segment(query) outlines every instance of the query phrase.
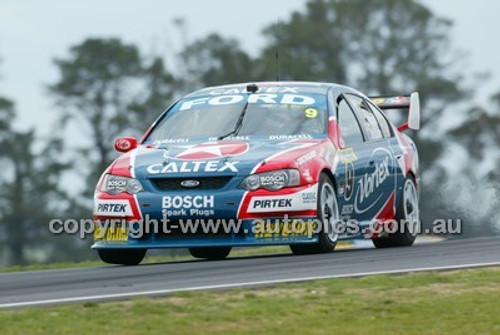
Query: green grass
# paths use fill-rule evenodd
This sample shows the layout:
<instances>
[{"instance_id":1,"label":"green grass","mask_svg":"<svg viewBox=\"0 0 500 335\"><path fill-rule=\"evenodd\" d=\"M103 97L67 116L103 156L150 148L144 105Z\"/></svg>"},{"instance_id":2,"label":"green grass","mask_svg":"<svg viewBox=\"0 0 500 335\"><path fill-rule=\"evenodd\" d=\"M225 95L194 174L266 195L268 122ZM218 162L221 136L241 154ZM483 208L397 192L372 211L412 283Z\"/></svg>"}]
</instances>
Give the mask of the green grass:
<instances>
[{"instance_id":1,"label":"green grass","mask_svg":"<svg viewBox=\"0 0 500 335\"><path fill-rule=\"evenodd\" d=\"M439 273L424 273L396 276L373 276L356 279L340 279L281 285L257 289L237 289L225 291L180 293L162 298L140 298L125 302L89 303L5 311L0 311L0 334L98 334L102 333L133 334L191 334L195 333L236 334L268 333L275 334L435 334L500 334L500 268L492 268Z\"/></svg>"}]
</instances>

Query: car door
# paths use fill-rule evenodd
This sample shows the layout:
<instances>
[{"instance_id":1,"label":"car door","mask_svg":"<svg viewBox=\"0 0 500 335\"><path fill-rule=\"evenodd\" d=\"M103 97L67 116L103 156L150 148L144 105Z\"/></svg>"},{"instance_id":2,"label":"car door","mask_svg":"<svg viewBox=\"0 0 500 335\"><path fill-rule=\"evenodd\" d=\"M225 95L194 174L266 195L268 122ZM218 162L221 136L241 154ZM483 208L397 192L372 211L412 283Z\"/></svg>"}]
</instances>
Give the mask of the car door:
<instances>
[{"instance_id":1,"label":"car door","mask_svg":"<svg viewBox=\"0 0 500 335\"><path fill-rule=\"evenodd\" d=\"M390 219L393 214L396 184L395 179L395 166L396 164L393 151L390 143L390 135L385 128L380 125L375 114L371 110L367 101L361 96L349 93L344 95L355 115L361 127L364 137L364 142L357 146L358 156L357 164L354 165L355 180L356 184L354 188L355 192L353 196L353 211L352 218L362 222L366 222L376 218Z\"/></svg>"},{"instance_id":2,"label":"car door","mask_svg":"<svg viewBox=\"0 0 500 335\"><path fill-rule=\"evenodd\" d=\"M336 108L337 106L336 116L338 127L338 132L340 149L338 154L339 160L336 171L338 205L341 219L345 221L352 219L356 219L354 211L355 197L359 183L359 176L364 167L364 157L368 155L371 151L367 147L365 141L365 137L360 124L353 110L345 97L342 95L337 99Z\"/></svg>"},{"instance_id":3,"label":"car door","mask_svg":"<svg viewBox=\"0 0 500 335\"><path fill-rule=\"evenodd\" d=\"M397 200L404 183L406 173L405 169L406 165L405 159L406 149L402 144L397 136L396 136L394 128L390 124L386 115L377 107L369 101L368 105L371 109L377 119L385 138L388 138L390 148L395 158L393 169L395 175L396 183L396 193L397 191L396 200Z\"/></svg>"}]
</instances>

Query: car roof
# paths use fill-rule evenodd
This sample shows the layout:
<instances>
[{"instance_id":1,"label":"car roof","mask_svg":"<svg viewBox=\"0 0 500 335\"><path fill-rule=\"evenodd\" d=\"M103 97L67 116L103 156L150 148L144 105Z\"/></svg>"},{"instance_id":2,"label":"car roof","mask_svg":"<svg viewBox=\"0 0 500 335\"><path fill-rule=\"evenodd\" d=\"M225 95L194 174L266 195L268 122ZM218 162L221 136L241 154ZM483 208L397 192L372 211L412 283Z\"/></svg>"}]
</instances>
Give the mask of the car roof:
<instances>
[{"instance_id":1,"label":"car roof","mask_svg":"<svg viewBox=\"0 0 500 335\"><path fill-rule=\"evenodd\" d=\"M254 84L262 90L261 93L272 93L287 92L287 89L293 88L302 93L326 94L331 89L335 89L339 91L361 94L361 93L354 89L340 84L320 82L294 81L282 81L278 82L251 82L207 87L196 91L187 95L186 98L200 97L202 96L224 94L236 94L246 92L247 85Z\"/></svg>"}]
</instances>

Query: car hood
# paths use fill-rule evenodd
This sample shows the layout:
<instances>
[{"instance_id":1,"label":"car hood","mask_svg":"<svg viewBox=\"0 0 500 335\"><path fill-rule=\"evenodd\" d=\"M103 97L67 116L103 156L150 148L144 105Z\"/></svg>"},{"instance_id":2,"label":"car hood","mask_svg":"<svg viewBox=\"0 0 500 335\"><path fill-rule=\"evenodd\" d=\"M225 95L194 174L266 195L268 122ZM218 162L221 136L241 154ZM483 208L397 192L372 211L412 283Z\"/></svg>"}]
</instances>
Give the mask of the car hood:
<instances>
[{"instance_id":1,"label":"car hood","mask_svg":"<svg viewBox=\"0 0 500 335\"><path fill-rule=\"evenodd\" d=\"M326 139L309 139L296 139L281 141L268 140L256 141L232 141L228 140L187 144L175 144L152 148L141 146L133 153L132 165L136 178L172 177L240 175L247 175L258 170L271 170L283 168L290 168L298 166L296 160L313 147L326 141Z\"/></svg>"}]
</instances>

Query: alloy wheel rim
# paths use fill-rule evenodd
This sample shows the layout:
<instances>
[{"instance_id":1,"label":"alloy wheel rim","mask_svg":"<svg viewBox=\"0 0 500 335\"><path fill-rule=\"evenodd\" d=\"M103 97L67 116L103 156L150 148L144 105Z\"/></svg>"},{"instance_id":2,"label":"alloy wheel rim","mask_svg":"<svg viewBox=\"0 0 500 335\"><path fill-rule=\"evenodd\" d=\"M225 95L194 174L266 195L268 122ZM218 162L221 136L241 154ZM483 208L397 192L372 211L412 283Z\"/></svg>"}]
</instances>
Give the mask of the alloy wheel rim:
<instances>
[{"instance_id":1,"label":"alloy wheel rim","mask_svg":"<svg viewBox=\"0 0 500 335\"><path fill-rule=\"evenodd\" d=\"M407 180L404 187L403 198L404 204L404 212L406 223L407 228L409 233L413 236L415 236L417 232L417 226L419 223L419 214L418 197L415 185L411 180Z\"/></svg>"},{"instance_id":2,"label":"alloy wheel rim","mask_svg":"<svg viewBox=\"0 0 500 335\"><path fill-rule=\"evenodd\" d=\"M321 205L323 224L327 226L327 237L331 243L336 243L338 239L338 233L336 232L335 225L338 218L338 207L337 200L333 188L330 184L326 183L322 186L321 195Z\"/></svg>"}]
</instances>

